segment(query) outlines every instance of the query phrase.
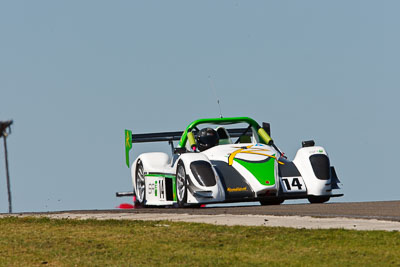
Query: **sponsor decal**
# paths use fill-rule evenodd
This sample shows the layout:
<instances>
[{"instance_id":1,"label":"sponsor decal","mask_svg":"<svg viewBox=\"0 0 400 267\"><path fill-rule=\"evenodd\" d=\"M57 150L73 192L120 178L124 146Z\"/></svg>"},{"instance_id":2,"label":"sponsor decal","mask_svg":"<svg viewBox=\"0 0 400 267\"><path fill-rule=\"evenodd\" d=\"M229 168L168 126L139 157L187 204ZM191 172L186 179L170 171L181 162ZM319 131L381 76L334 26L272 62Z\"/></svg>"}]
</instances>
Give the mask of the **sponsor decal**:
<instances>
[{"instance_id":1,"label":"sponsor decal","mask_svg":"<svg viewBox=\"0 0 400 267\"><path fill-rule=\"evenodd\" d=\"M164 180L162 179L160 180L159 181L159 195L160 199L164 200L165 198L165 191Z\"/></svg>"},{"instance_id":2,"label":"sponsor decal","mask_svg":"<svg viewBox=\"0 0 400 267\"><path fill-rule=\"evenodd\" d=\"M314 150L308 152L311 154L320 153L324 153L324 150L320 149L321 150Z\"/></svg>"},{"instance_id":3,"label":"sponsor decal","mask_svg":"<svg viewBox=\"0 0 400 267\"><path fill-rule=\"evenodd\" d=\"M247 187L240 187L232 188L228 187L227 190L229 192L236 192L247 191Z\"/></svg>"},{"instance_id":4,"label":"sponsor decal","mask_svg":"<svg viewBox=\"0 0 400 267\"><path fill-rule=\"evenodd\" d=\"M153 194L153 193L155 190L155 184L153 183L149 183L148 186L148 194Z\"/></svg>"},{"instance_id":5,"label":"sponsor decal","mask_svg":"<svg viewBox=\"0 0 400 267\"><path fill-rule=\"evenodd\" d=\"M125 143L126 147L131 148L130 138L131 136L127 130L126 133L126 145Z\"/></svg>"}]
</instances>

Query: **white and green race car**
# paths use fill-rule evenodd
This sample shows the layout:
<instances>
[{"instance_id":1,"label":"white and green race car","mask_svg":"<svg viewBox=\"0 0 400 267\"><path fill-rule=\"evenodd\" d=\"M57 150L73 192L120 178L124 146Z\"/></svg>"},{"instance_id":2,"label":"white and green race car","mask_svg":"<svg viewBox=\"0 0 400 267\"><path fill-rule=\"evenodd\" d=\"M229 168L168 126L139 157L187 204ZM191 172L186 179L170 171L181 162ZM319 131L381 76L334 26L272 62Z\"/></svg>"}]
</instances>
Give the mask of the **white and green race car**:
<instances>
[{"instance_id":1,"label":"white and green race car","mask_svg":"<svg viewBox=\"0 0 400 267\"><path fill-rule=\"evenodd\" d=\"M281 204L285 199L307 199L312 203L322 203L327 201L332 197L344 196L341 194L335 194L331 191L339 188L335 169L331 166L326 150L322 147L314 145L314 141L307 141L303 142L293 161L288 160L276 146L270 135L270 128L268 123L263 123L262 127L253 119L246 117L236 117L232 118L222 118L200 119L189 124L183 132L168 132L141 134L132 134L130 130L125 130L126 164L130 167L129 154L133 143L154 142L169 142L172 149L172 155L161 152L144 153L138 156L131 166L131 171L133 186L133 192L117 193L117 196L134 195L138 206L158 206L175 205L179 207L190 206L198 206L202 204L234 202L258 201L263 205ZM179 141L176 146L173 141Z\"/></svg>"}]
</instances>

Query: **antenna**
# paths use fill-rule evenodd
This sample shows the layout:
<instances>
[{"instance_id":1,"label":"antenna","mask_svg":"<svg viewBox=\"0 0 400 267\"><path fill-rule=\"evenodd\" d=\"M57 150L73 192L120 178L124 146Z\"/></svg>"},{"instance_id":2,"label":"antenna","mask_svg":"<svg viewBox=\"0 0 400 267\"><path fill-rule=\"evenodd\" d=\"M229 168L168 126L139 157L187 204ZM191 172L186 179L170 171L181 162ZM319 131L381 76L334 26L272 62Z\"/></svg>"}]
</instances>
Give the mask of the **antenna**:
<instances>
[{"instance_id":1,"label":"antenna","mask_svg":"<svg viewBox=\"0 0 400 267\"><path fill-rule=\"evenodd\" d=\"M216 93L215 87L212 81L211 76L208 76L210 83L212 89L215 97L217 99L217 103L219 108L220 116L220 118L223 118L222 112L220 104L220 101Z\"/></svg>"}]
</instances>

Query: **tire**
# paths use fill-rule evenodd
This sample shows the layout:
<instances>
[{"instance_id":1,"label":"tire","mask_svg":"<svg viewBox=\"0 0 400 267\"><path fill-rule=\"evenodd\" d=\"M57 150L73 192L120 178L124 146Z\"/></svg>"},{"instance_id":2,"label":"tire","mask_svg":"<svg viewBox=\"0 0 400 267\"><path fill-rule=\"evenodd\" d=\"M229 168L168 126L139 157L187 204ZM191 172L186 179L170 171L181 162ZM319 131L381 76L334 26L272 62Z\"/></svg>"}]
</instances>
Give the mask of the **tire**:
<instances>
[{"instance_id":1,"label":"tire","mask_svg":"<svg viewBox=\"0 0 400 267\"><path fill-rule=\"evenodd\" d=\"M185 168L182 162L179 162L177 167L176 176L176 185L177 203L178 207L184 207L187 202L187 180Z\"/></svg>"},{"instance_id":2,"label":"tire","mask_svg":"<svg viewBox=\"0 0 400 267\"><path fill-rule=\"evenodd\" d=\"M308 196L308 201L313 204L321 203L325 203L325 202L329 201L330 197L328 196Z\"/></svg>"},{"instance_id":3,"label":"tire","mask_svg":"<svg viewBox=\"0 0 400 267\"><path fill-rule=\"evenodd\" d=\"M136 198L136 202L135 204L141 207L145 207L146 199L146 191L145 178L144 174L143 165L139 159L137 162L136 168L135 179L136 188L135 192Z\"/></svg>"},{"instance_id":4,"label":"tire","mask_svg":"<svg viewBox=\"0 0 400 267\"><path fill-rule=\"evenodd\" d=\"M261 205L279 205L283 203L284 201L284 199L282 198L273 198L275 199L270 199L260 200Z\"/></svg>"}]
</instances>

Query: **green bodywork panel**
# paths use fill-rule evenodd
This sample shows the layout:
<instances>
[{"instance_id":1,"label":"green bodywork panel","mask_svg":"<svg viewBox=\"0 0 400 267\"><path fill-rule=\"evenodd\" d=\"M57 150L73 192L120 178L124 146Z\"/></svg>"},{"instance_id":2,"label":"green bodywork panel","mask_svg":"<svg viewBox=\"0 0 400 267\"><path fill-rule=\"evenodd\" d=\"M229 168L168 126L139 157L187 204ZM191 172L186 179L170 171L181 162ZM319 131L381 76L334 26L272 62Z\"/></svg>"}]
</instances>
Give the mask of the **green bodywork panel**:
<instances>
[{"instance_id":1,"label":"green bodywork panel","mask_svg":"<svg viewBox=\"0 0 400 267\"><path fill-rule=\"evenodd\" d=\"M171 178L175 178L175 175L169 174L145 174L145 176L156 177L160 177Z\"/></svg>"},{"instance_id":2,"label":"green bodywork panel","mask_svg":"<svg viewBox=\"0 0 400 267\"><path fill-rule=\"evenodd\" d=\"M172 179L173 185L173 201L177 201L176 188L176 178L175 175Z\"/></svg>"},{"instance_id":3,"label":"green bodywork panel","mask_svg":"<svg viewBox=\"0 0 400 267\"><path fill-rule=\"evenodd\" d=\"M269 186L275 185L275 160L272 158L268 158L270 159L265 162L251 162L238 159L235 158L234 161L235 161L247 169L262 185Z\"/></svg>"},{"instance_id":4,"label":"green bodywork panel","mask_svg":"<svg viewBox=\"0 0 400 267\"><path fill-rule=\"evenodd\" d=\"M126 163L129 169L130 166L129 157L129 152L132 148L132 132L129 130L125 130L125 145L126 159Z\"/></svg>"}]
</instances>

